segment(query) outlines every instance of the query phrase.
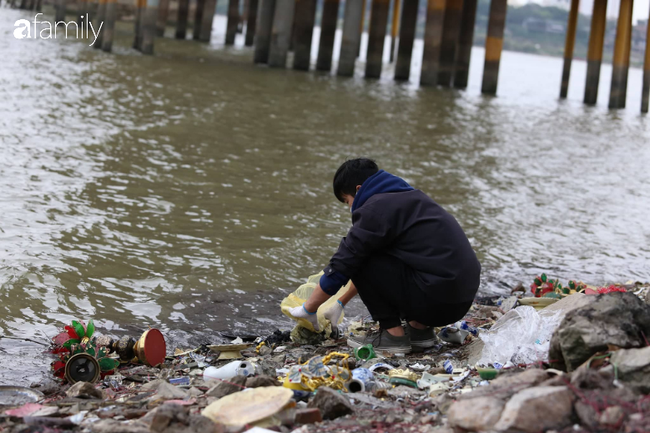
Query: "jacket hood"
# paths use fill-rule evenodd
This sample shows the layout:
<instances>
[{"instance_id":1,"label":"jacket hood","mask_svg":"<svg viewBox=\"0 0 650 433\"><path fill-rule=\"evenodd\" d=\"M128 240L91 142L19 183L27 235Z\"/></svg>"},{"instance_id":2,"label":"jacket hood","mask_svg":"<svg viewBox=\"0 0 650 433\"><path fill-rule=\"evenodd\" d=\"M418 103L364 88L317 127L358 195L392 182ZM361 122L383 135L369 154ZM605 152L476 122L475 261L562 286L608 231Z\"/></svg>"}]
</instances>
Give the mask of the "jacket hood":
<instances>
[{"instance_id":1,"label":"jacket hood","mask_svg":"<svg viewBox=\"0 0 650 433\"><path fill-rule=\"evenodd\" d=\"M353 212L363 205L369 198L376 194L385 193L410 191L414 189L404 180L383 170L379 170L378 172L364 181L361 187L357 192L354 199L351 210Z\"/></svg>"}]
</instances>

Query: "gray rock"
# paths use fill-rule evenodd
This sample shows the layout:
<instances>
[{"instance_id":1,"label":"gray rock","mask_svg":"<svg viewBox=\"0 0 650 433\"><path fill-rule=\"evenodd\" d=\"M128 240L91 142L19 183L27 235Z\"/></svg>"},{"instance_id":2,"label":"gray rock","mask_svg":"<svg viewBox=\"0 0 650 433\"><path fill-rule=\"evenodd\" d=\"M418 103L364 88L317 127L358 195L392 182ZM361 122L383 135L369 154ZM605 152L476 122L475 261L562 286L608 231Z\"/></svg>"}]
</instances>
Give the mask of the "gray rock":
<instances>
[{"instance_id":1,"label":"gray rock","mask_svg":"<svg viewBox=\"0 0 650 433\"><path fill-rule=\"evenodd\" d=\"M598 414L594 408L589 404L582 401L576 401L574 408L582 426L583 425L593 432L598 426Z\"/></svg>"},{"instance_id":2,"label":"gray rock","mask_svg":"<svg viewBox=\"0 0 650 433\"><path fill-rule=\"evenodd\" d=\"M331 420L346 415L353 413L354 409L348 398L336 391L328 387L319 387L315 397L309 402L308 407L320 409L323 419L327 419Z\"/></svg>"},{"instance_id":3,"label":"gray rock","mask_svg":"<svg viewBox=\"0 0 650 433\"><path fill-rule=\"evenodd\" d=\"M475 399L459 401L452 404L447 415L449 423L452 427L459 427L465 430L474 431L481 431L490 430L499 420L505 405L503 401L499 399L490 397L480 397Z\"/></svg>"},{"instance_id":4,"label":"gray rock","mask_svg":"<svg viewBox=\"0 0 650 433\"><path fill-rule=\"evenodd\" d=\"M499 421L495 424L494 429L498 431L517 431L534 433L551 429L560 429L571 424L571 417L573 410L573 393L566 387L537 387L525 389L514 395L507 403Z\"/></svg>"},{"instance_id":5,"label":"gray rock","mask_svg":"<svg viewBox=\"0 0 650 433\"><path fill-rule=\"evenodd\" d=\"M634 389L642 393L646 394L650 393L650 346L639 349L619 350L614 353L610 359L611 364L616 366L618 371L618 379L622 382Z\"/></svg>"},{"instance_id":6,"label":"gray rock","mask_svg":"<svg viewBox=\"0 0 650 433\"><path fill-rule=\"evenodd\" d=\"M590 367L586 364L584 364L571 373L571 384L581 389L602 390L610 389L614 386L613 383L614 378L613 369L606 369L596 370Z\"/></svg>"},{"instance_id":7,"label":"gray rock","mask_svg":"<svg viewBox=\"0 0 650 433\"><path fill-rule=\"evenodd\" d=\"M215 423L208 418L198 415L190 415L188 408L175 404L164 404L151 412L144 417L150 424L149 429L151 433L216 433L225 431L223 426Z\"/></svg>"},{"instance_id":8,"label":"gray rock","mask_svg":"<svg viewBox=\"0 0 650 433\"><path fill-rule=\"evenodd\" d=\"M187 392L182 389L170 384L166 382L161 382L156 391L156 398L166 400L177 399L183 399L187 396Z\"/></svg>"},{"instance_id":9,"label":"gray rock","mask_svg":"<svg viewBox=\"0 0 650 433\"><path fill-rule=\"evenodd\" d=\"M102 390L95 388L95 385L88 382L78 382L73 385L66 391L66 395L71 398L92 399L104 399L104 394Z\"/></svg>"},{"instance_id":10,"label":"gray rock","mask_svg":"<svg viewBox=\"0 0 650 433\"><path fill-rule=\"evenodd\" d=\"M495 379L488 385L477 389L472 392L459 395L457 400L464 400L473 399L486 396L505 400L521 390L540 384L549 378L548 373L541 369L534 368L526 370L522 372L500 376Z\"/></svg>"},{"instance_id":11,"label":"gray rock","mask_svg":"<svg viewBox=\"0 0 650 433\"><path fill-rule=\"evenodd\" d=\"M234 377L227 381L223 381L218 383L207 391L205 395L209 397L219 398L241 391L245 386L247 378L244 376L239 375Z\"/></svg>"},{"instance_id":12,"label":"gray rock","mask_svg":"<svg viewBox=\"0 0 650 433\"><path fill-rule=\"evenodd\" d=\"M276 386L280 386L280 383L273 377L262 375L261 376L251 377L246 378L245 386L248 388L267 387Z\"/></svg>"},{"instance_id":13,"label":"gray rock","mask_svg":"<svg viewBox=\"0 0 650 433\"><path fill-rule=\"evenodd\" d=\"M607 408L600 414L599 421L601 425L613 427L614 426L618 426L626 419L626 414L624 410L619 406L611 406Z\"/></svg>"},{"instance_id":14,"label":"gray rock","mask_svg":"<svg viewBox=\"0 0 650 433\"><path fill-rule=\"evenodd\" d=\"M90 424L90 430L94 433L150 433L148 426L146 424L136 421L122 422L108 419L106 420L101 420Z\"/></svg>"},{"instance_id":15,"label":"gray rock","mask_svg":"<svg viewBox=\"0 0 650 433\"><path fill-rule=\"evenodd\" d=\"M597 296L594 300L587 305L569 312L563 320L551 338L549 357L552 361L552 365L556 368L568 371L573 371L590 358L593 354L607 349L609 344L623 348L635 348L645 346L642 335L650 335L650 306L646 304L634 294L629 292L625 293L616 292Z\"/></svg>"},{"instance_id":16,"label":"gray rock","mask_svg":"<svg viewBox=\"0 0 650 433\"><path fill-rule=\"evenodd\" d=\"M161 383L166 383L166 381L161 379L156 379L145 384L140 387L141 392L142 391L154 391L158 388Z\"/></svg>"},{"instance_id":17,"label":"gray rock","mask_svg":"<svg viewBox=\"0 0 650 433\"><path fill-rule=\"evenodd\" d=\"M187 390L187 395L191 397L198 397L203 395L204 393L204 392L194 386Z\"/></svg>"}]
</instances>

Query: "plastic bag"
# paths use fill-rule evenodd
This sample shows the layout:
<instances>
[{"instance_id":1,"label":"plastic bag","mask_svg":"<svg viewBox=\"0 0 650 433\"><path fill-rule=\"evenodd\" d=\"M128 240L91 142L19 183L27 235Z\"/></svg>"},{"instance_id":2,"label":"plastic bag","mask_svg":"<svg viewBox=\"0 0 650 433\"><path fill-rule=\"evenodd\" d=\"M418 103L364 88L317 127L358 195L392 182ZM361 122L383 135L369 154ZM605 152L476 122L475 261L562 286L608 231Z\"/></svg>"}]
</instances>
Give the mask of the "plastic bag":
<instances>
[{"instance_id":1,"label":"plastic bag","mask_svg":"<svg viewBox=\"0 0 650 433\"><path fill-rule=\"evenodd\" d=\"M299 325L312 331L315 331L313 325L307 320L293 317L289 312L290 309L302 305L309 297L313 292L317 286L323 273L322 270L320 273L309 277L306 283L302 285L292 293L283 299L280 305L282 313L293 320L297 321ZM346 292L350 285L350 281L343 290L340 290L333 296L320 306L317 312L319 324L321 328L322 333L328 328L329 322L323 317L323 313ZM344 314L342 314L341 319L336 325L340 324L343 320Z\"/></svg>"},{"instance_id":2,"label":"plastic bag","mask_svg":"<svg viewBox=\"0 0 650 433\"><path fill-rule=\"evenodd\" d=\"M548 314L540 314L535 308L528 306L521 306L508 312L497 321L489 331L482 332L479 336L485 344L478 365L500 364L504 365L509 362L516 364L530 364L542 361L547 361L551 336L560 323L566 313L562 310Z\"/></svg>"}]
</instances>

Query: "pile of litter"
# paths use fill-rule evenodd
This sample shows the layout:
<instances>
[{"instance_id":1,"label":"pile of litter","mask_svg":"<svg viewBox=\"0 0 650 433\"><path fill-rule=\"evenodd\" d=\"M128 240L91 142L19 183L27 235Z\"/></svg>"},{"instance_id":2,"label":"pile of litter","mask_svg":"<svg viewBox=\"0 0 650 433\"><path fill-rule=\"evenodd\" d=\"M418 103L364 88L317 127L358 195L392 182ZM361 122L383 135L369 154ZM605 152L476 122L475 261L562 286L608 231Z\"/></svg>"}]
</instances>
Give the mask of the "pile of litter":
<instances>
[{"instance_id":1,"label":"pile of litter","mask_svg":"<svg viewBox=\"0 0 650 433\"><path fill-rule=\"evenodd\" d=\"M153 366L136 356L88 381L74 381L74 374L36 384L32 388L0 387L0 432L22 432L198 432L387 432L518 431L649 431L650 427L650 309L647 300L649 284L629 284L620 290L594 295L574 293L555 299L551 304L530 306L530 298L522 298L524 291L513 291L512 296L478 299L463 321L438 330L440 343L425 352L399 356L379 353L370 346L354 350L346 346L346 335L370 331L377 325L363 318L345 322L338 340L300 327L290 331L277 331L252 341L237 339L228 344L206 345L196 348L177 348ZM72 326L76 334L88 335L90 326ZM120 356L104 351L101 358Z\"/></svg>"}]
</instances>

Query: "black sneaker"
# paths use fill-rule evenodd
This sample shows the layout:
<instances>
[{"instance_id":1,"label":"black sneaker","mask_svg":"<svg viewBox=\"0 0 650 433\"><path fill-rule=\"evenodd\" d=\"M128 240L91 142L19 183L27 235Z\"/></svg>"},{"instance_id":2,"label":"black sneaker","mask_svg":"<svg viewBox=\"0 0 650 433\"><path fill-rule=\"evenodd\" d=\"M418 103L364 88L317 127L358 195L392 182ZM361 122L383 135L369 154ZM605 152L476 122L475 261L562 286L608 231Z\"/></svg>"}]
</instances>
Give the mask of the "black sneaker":
<instances>
[{"instance_id":1,"label":"black sneaker","mask_svg":"<svg viewBox=\"0 0 650 433\"><path fill-rule=\"evenodd\" d=\"M408 334L400 337L393 336L385 330L374 331L363 336L352 336L347 339L347 345L353 348L357 348L369 344L373 345L374 350L379 352L398 353L406 354L411 352L411 346Z\"/></svg>"},{"instance_id":2,"label":"black sneaker","mask_svg":"<svg viewBox=\"0 0 650 433\"><path fill-rule=\"evenodd\" d=\"M407 327L407 334L410 338L410 342L413 349L425 350L433 347L439 343L438 339L434 332L434 328L430 327L424 330L417 329L410 326L410 323Z\"/></svg>"}]
</instances>

